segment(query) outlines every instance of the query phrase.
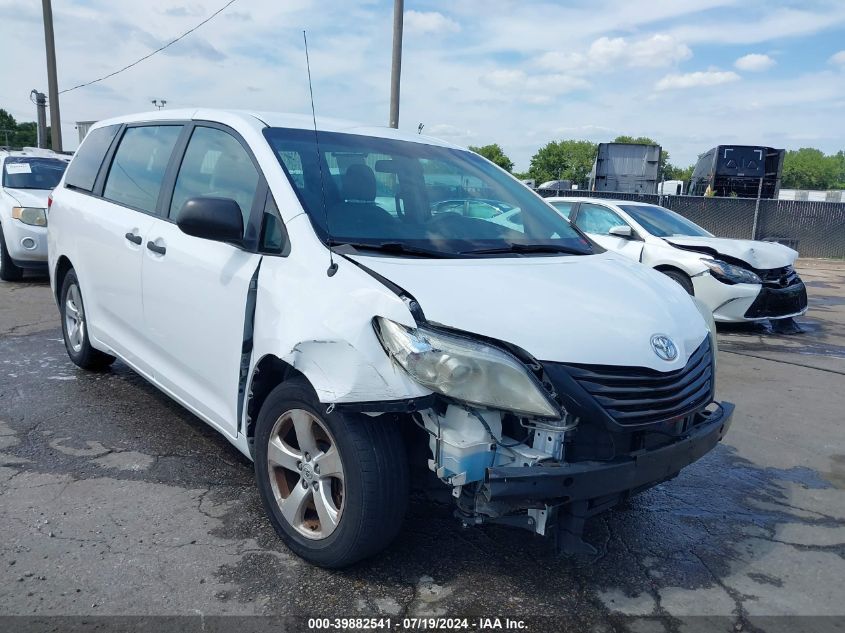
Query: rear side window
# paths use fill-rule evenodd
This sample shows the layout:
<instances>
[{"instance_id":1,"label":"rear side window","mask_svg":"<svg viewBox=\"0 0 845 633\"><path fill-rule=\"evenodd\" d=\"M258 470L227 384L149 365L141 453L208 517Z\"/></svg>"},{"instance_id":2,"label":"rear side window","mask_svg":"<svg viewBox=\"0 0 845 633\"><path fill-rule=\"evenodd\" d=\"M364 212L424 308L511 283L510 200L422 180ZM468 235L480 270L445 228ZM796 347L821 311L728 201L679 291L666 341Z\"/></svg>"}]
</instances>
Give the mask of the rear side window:
<instances>
[{"instance_id":1,"label":"rear side window","mask_svg":"<svg viewBox=\"0 0 845 633\"><path fill-rule=\"evenodd\" d=\"M95 129L89 132L79 149L77 150L71 163L67 170L65 181L66 186L88 191L92 191L100 168L104 158L120 126L113 125Z\"/></svg>"},{"instance_id":2,"label":"rear side window","mask_svg":"<svg viewBox=\"0 0 845 633\"><path fill-rule=\"evenodd\" d=\"M183 127L180 125L131 127L126 130L114 156L105 185L103 198L143 211L151 213L155 212L156 206L164 175L174 147Z\"/></svg>"}]
</instances>

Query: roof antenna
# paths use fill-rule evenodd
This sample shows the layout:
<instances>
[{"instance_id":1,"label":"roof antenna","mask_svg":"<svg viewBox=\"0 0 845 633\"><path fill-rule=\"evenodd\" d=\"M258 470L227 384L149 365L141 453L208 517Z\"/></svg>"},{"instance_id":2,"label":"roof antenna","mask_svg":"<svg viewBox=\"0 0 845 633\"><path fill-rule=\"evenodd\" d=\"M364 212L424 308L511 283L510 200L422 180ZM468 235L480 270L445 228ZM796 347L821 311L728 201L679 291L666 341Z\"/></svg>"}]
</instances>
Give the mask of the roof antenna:
<instances>
[{"instance_id":1,"label":"roof antenna","mask_svg":"<svg viewBox=\"0 0 845 633\"><path fill-rule=\"evenodd\" d=\"M333 257L331 233L329 227L329 222L321 155L319 147L319 142L313 94L313 90L311 76L306 31L303 29L303 36L306 58L311 106L315 141L317 162L319 169L321 192L321 196L327 235L328 235L330 264L327 270L327 274L330 278L337 272L338 266Z\"/></svg>"}]
</instances>

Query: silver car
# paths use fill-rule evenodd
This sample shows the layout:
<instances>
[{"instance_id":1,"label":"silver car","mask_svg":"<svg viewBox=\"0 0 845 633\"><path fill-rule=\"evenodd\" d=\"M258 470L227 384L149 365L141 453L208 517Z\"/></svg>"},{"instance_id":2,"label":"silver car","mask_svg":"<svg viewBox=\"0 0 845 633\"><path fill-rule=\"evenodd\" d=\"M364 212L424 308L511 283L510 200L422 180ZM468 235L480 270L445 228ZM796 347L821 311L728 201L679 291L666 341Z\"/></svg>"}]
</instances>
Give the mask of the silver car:
<instances>
[{"instance_id":1,"label":"silver car","mask_svg":"<svg viewBox=\"0 0 845 633\"><path fill-rule=\"evenodd\" d=\"M0 151L0 257L0 279L7 281L20 280L25 269L47 271L47 212L49 195L60 180L69 162L69 158L49 151L25 149L21 151Z\"/></svg>"}]
</instances>

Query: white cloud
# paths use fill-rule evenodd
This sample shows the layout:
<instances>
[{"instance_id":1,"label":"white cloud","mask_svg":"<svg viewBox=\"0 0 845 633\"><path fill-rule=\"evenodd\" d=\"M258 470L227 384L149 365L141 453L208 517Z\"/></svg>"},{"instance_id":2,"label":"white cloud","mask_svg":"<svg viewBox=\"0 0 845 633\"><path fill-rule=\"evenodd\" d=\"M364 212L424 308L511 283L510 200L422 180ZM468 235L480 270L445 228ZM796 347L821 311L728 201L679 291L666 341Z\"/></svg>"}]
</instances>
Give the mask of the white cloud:
<instances>
[{"instance_id":1,"label":"white cloud","mask_svg":"<svg viewBox=\"0 0 845 633\"><path fill-rule=\"evenodd\" d=\"M483 86L491 89L496 97L505 100L511 100L538 105L551 103L556 96L569 92L586 88L590 86L589 82L583 78L560 73L542 74L529 74L521 70L504 69L487 72L478 79Z\"/></svg>"},{"instance_id":2,"label":"white cloud","mask_svg":"<svg viewBox=\"0 0 845 633\"><path fill-rule=\"evenodd\" d=\"M830 63L845 68L845 50L842 50L830 56L829 61Z\"/></svg>"},{"instance_id":3,"label":"white cloud","mask_svg":"<svg viewBox=\"0 0 845 633\"><path fill-rule=\"evenodd\" d=\"M760 72L765 71L775 66L776 62L769 55L752 53L753 54L748 54L737 59L734 64L737 69L750 72Z\"/></svg>"},{"instance_id":4,"label":"white cloud","mask_svg":"<svg viewBox=\"0 0 845 633\"><path fill-rule=\"evenodd\" d=\"M460 25L455 21L439 12L424 12L413 10L409 10L404 13L404 19L403 27L410 35L437 35L447 33L452 33L460 31Z\"/></svg>"},{"instance_id":5,"label":"white cloud","mask_svg":"<svg viewBox=\"0 0 845 633\"><path fill-rule=\"evenodd\" d=\"M669 35L657 33L647 38L635 41L629 41L622 37L614 38L602 37L593 42L588 53L589 60L594 64L599 66L624 65L630 67L654 67L669 66L688 59L693 55L689 47Z\"/></svg>"},{"instance_id":6,"label":"white cloud","mask_svg":"<svg viewBox=\"0 0 845 633\"><path fill-rule=\"evenodd\" d=\"M689 47L669 35L658 33L646 38L631 40L621 37L612 38L601 37L593 41L585 53L569 51L551 51L543 54L535 62L542 69L558 72L586 73L601 69L610 70L621 68L647 68L672 66L693 56Z\"/></svg>"},{"instance_id":7,"label":"white cloud","mask_svg":"<svg viewBox=\"0 0 845 633\"><path fill-rule=\"evenodd\" d=\"M739 75L732 71L723 71L709 70L682 74L670 74L665 76L657 82L656 87L659 90L666 90L682 88L704 87L728 83L740 80Z\"/></svg>"}]
</instances>

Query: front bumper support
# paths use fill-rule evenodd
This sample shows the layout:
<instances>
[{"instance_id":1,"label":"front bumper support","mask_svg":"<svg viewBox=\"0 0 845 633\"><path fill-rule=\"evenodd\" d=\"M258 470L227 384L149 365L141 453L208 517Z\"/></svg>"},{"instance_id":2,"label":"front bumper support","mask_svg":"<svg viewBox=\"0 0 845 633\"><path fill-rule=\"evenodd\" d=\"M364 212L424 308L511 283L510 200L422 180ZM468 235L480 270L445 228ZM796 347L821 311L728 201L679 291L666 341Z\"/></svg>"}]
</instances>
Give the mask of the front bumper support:
<instances>
[{"instance_id":1,"label":"front bumper support","mask_svg":"<svg viewBox=\"0 0 845 633\"><path fill-rule=\"evenodd\" d=\"M590 461L526 467L493 467L489 469L484 491L490 501L524 501L557 504L584 502L589 506L600 504L603 508L608 507L608 497L616 496L619 502L626 494L637 492L672 478L683 468L697 460L714 448L729 429L735 406L724 401L706 420L693 428L688 435L669 445L628 455L623 458L609 462Z\"/></svg>"}]
</instances>

